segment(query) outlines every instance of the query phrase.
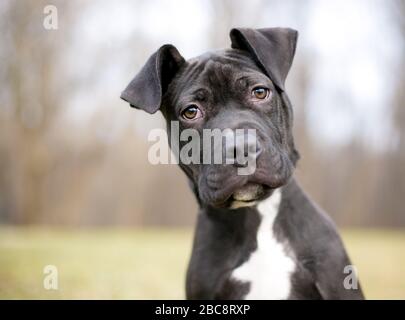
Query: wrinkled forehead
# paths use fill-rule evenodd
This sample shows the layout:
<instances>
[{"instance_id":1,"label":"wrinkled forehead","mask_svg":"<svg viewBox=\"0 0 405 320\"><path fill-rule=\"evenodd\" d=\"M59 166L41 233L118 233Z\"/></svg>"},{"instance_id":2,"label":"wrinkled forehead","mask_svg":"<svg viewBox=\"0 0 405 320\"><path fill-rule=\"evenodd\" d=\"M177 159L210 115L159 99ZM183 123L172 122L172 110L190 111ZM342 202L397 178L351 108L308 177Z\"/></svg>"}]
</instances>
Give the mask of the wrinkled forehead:
<instances>
[{"instance_id":1,"label":"wrinkled forehead","mask_svg":"<svg viewBox=\"0 0 405 320\"><path fill-rule=\"evenodd\" d=\"M187 66L184 70L184 75L192 75L194 71L199 71L202 76L211 74L212 73L217 73L219 77L222 70L223 76L230 76L230 69L234 69L234 72L248 70L260 71L260 70L249 54L243 51L234 49L225 49L216 51L208 52L197 57L191 59L187 61Z\"/></svg>"},{"instance_id":2,"label":"wrinkled forehead","mask_svg":"<svg viewBox=\"0 0 405 320\"><path fill-rule=\"evenodd\" d=\"M181 94L185 94L203 88L219 90L224 87L229 87L229 85L243 78L268 78L248 54L241 50L229 49L219 51L209 52L197 57L188 60L184 67L179 72L174 82L175 90L173 97L175 100Z\"/></svg>"}]
</instances>

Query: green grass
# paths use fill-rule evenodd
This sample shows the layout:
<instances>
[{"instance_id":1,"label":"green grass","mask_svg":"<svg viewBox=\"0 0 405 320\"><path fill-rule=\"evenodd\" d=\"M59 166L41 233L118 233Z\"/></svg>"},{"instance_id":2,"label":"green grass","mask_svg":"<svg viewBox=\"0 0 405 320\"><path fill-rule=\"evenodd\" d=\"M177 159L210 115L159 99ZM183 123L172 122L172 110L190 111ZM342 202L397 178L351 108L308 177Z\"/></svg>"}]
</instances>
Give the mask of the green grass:
<instances>
[{"instance_id":1,"label":"green grass","mask_svg":"<svg viewBox=\"0 0 405 320\"><path fill-rule=\"evenodd\" d=\"M70 229L22 227L0 227L0 299L7 299L124 299L183 299L185 274L187 264L191 249L192 230L152 229L86 229L76 230ZM342 233L353 262L358 268L360 279L367 298L372 299L405 299L405 231L371 230L348 230ZM59 290L45 290L43 286L44 275L43 268L47 265L54 265L58 268Z\"/></svg>"}]
</instances>

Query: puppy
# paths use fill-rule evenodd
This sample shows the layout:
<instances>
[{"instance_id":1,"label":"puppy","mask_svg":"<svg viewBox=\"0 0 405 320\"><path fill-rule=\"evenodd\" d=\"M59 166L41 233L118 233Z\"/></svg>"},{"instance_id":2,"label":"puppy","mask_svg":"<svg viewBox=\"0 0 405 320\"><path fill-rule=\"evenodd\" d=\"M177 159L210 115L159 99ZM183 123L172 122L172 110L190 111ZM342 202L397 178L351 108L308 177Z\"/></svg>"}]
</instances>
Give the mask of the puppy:
<instances>
[{"instance_id":1,"label":"puppy","mask_svg":"<svg viewBox=\"0 0 405 320\"><path fill-rule=\"evenodd\" d=\"M229 145L209 147L209 151L225 154L226 163L216 163L200 161L207 150L202 147L194 162L179 160L179 165L187 176L200 208L197 223L192 254L187 274L186 295L188 299L364 299L355 273L334 224L307 196L296 181L293 174L299 155L295 147L292 133L293 117L292 107L286 92L285 80L293 61L297 40L297 31L286 28L240 29L230 30L231 48L207 53L186 61L173 45L165 45L154 53L120 96L132 106L152 114L161 110L169 127L176 122L180 134L188 130L198 133L193 142L203 146L204 130L227 132L243 131L242 139L235 139ZM191 141L171 138L169 142L172 149L181 150ZM252 169L248 162L254 163L253 170L243 173L242 169ZM237 159L240 153L249 156Z\"/></svg>"}]
</instances>

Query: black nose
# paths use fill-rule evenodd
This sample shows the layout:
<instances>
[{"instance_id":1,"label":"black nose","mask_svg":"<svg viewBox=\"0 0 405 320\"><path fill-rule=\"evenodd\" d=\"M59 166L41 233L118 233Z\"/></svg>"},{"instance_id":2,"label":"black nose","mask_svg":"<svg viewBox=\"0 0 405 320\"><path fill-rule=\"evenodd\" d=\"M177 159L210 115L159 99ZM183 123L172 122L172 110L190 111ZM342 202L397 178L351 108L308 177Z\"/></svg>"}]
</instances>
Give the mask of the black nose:
<instances>
[{"instance_id":1,"label":"black nose","mask_svg":"<svg viewBox=\"0 0 405 320\"><path fill-rule=\"evenodd\" d=\"M227 143L225 147L225 156L228 164L232 164L237 167L246 167L249 163L249 161L255 161L262 151L260 143L256 136L247 132L246 134L242 135L236 135L234 143Z\"/></svg>"}]
</instances>

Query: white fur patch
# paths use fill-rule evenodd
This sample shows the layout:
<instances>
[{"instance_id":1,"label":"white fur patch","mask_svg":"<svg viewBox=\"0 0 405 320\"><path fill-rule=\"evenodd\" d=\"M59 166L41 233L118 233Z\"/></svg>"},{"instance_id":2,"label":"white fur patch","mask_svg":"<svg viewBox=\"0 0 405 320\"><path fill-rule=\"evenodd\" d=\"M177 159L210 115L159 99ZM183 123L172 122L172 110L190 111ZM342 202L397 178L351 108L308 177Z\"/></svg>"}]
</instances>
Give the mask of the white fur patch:
<instances>
[{"instance_id":1,"label":"white fur patch","mask_svg":"<svg viewBox=\"0 0 405 320\"><path fill-rule=\"evenodd\" d=\"M258 204L258 210L262 219L257 234L257 249L252 253L247 261L233 271L232 278L244 282L250 282L250 290L244 299L287 299L289 295L291 287L290 277L295 268L294 260L286 253L286 246L276 240L273 231L273 225L278 212L281 199L281 190L277 189L272 196Z\"/></svg>"}]
</instances>

